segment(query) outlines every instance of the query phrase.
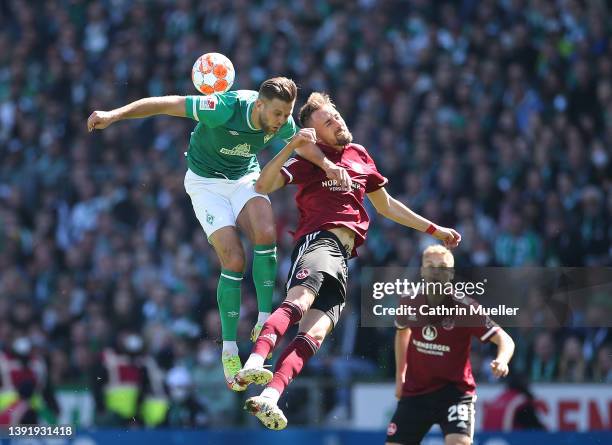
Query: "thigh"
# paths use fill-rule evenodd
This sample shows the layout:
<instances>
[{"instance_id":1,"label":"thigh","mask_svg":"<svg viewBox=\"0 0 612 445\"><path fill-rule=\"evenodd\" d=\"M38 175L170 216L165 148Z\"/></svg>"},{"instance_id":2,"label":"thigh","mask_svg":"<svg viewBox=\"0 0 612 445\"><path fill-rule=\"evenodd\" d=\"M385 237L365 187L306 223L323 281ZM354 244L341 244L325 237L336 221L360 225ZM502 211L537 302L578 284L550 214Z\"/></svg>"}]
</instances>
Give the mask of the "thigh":
<instances>
[{"instance_id":1,"label":"thigh","mask_svg":"<svg viewBox=\"0 0 612 445\"><path fill-rule=\"evenodd\" d=\"M274 223L274 216L270 201L260 196L256 196L248 200L244 205L238 214L237 221L240 227L249 238L252 244L274 244L276 241L276 233Z\"/></svg>"},{"instance_id":2,"label":"thigh","mask_svg":"<svg viewBox=\"0 0 612 445\"><path fill-rule=\"evenodd\" d=\"M299 332L305 332L320 342L324 340L326 336L333 328L333 324L329 317L323 312L319 310L311 308L304 315L299 324Z\"/></svg>"},{"instance_id":3,"label":"thigh","mask_svg":"<svg viewBox=\"0 0 612 445\"><path fill-rule=\"evenodd\" d=\"M312 289L317 296L327 280L333 280L339 283L338 288L344 301L347 275L347 268L346 261L337 242L325 236L325 232L314 232L302 238L295 247L292 256L292 264L289 271L287 281L287 291L295 286L301 285Z\"/></svg>"},{"instance_id":4,"label":"thigh","mask_svg":"<svg viewBox=\"0 0 612 445\"><path fill-rule=\"evenodd\" d=\"M222 267L234 270L237 267L231 267L231 264L242 263L241 270L244 266L244 252L238 231L235 227L225 227L216 231L209 237L209 241L213 247L221 263ZM234 272L240 272L242 271L236 270Z\"/></svg>"},{"instance_id":5,"label":"thigh","mask_svg":"<svg viewBox=\"0 0 612 445\"><path fill-rule=\"evenodd\" d=\"M273 223L274 220L269 199L267 195L257 193L254 188L254 185L259 175L251 173L240 179L229 197L235 217L238 218L241 214L249 202L254 200L267 202L267 206L261 208L263 213L258 216L268 218L269 222ZM250 218L250 222L257 223L256 219L258 215L253 215L254 217ZM246 209L250 213L253 209Z\"/></svg>"},{"instance_id":6,"label":"thigh","mask_svg":"<svg viewBox=\"0 0 612 445\"><path fill-rule=\"evenodd\" d=\"M444 390L444 396L439 399L436 410L439 414L438 422L442 430L445 437L451 435L458 435L467 436L472 442L475 417L475 395L468 395L463 393L453 386L450 386Z\"/></svg>"},{"instance_id":7,"label":"thigh","mask_svg":"<svg viewBox=\"0 0 612 445\"><path fill-rule=\"evenodd\" d=\"M311 307L311 309L320 311L326 314L331 321L332 327L336 326L338 322L345 305L345 284L341 283L335 278L325 273L323 273L324 281L319 291L319 293Z\"/></svg>"},{"instance_id":8,"label":"thigh","mask_svg":"<svg viewBox=\"0 0 612 445\"><path fill-rule=\"evenodd\" d=\"M221 194L214 191L215 185L213 181L198 177L195 173L188 170L186 175L184 184L186 192L190 196L193 209L201 226L210 240L211 235L221 228L229 226L235 226L236 223L231 204L228 198Z\"/></svg>"},{"instance_id":9,"label":"thigh","mask_svg":"<svg viewBox=\"0 0 612 445\"><path fill-rule=\"evenodd\" d=\"M398 402L396 410L388 426L386 442L407 445L418 445L434 423L431 413L425 401L424 396L404 397Z\"/></svg>"}]
</instances>

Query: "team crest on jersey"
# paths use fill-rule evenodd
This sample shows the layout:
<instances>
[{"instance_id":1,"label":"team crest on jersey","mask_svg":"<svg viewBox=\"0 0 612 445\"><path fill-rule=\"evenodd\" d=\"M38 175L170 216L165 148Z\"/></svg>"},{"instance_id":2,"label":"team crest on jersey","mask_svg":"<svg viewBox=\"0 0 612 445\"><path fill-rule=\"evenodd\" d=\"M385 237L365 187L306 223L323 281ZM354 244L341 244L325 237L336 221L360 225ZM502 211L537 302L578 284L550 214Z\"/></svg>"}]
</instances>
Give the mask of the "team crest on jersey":
<instances>
[{"instance_id":1,"label":"team crest on jersey","mask_svg":"<svg viewBox=\"0 0 612 445\"><path fill-rule=\"evenodd\" d=\"M309 269L305 268L306 269L302 269L296 273L296 278L300 280L305 279L308 275L309 277L310 273Z\"/></svg>"},{"instance_id":2,"label":"team crest on jersey","mask_svg":"<svg viewBox=\"0 0 612 445\"><path fill-rule=\"evenodd\" d=\"M216 110L217 100L215 97L200 97L199 100L199 107L198 105L199 110Z\"/></svg>"},{"instance_id":3,"label":"team crest on jersey","mask_svg":"<svg viewBox=\"0 0 612 445\"><path fill-rule=\"evenodd\" d=\"M422 335L424 339L428 341L432 341L437 338L437 330L434 326L430 325L427 325L422 328Z\"/></svg>"},{"instance_id":4,"label":"team crest on jersey","mask_svg":"<svg viewBox=\"0 0 612 445\"><path fill-rule=\"evenodd\" d=\"M442 322L442 326L444 329L449 331L453 329L455 325L455 323L454 319L450 317L446 317Z\"/></svg>"},{"instance_id":5,"label":"team crest on jersey","mask_svg":"<svg viewBox=\"0 0 612 445\"><path fill-rule=\"evenodd\" d=\"M397 429L397 425L393 422L390 422L387 429L387 435L390 436L394 435L396 433Z\"/></svg>"}]
</instances>

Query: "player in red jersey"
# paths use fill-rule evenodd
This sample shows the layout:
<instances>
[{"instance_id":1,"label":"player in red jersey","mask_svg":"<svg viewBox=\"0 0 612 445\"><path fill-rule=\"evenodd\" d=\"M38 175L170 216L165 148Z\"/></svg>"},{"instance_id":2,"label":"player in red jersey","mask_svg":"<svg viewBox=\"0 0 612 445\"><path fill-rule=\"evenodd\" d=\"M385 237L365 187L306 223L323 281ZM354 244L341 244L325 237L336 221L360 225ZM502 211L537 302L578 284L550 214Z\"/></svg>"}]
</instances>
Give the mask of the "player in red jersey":
<instances>
[{"instance_id":1,"label":"player in red jersey","mask_svg":"<svg viewBox=\"0 0 612 445\"><path fill-rule=\"evenodd\" d=\"M258 417L267 428L283 429L288 421L276 403L286 387L300 372L309 358L315 354L326 336L337 322L345 303L348 259L356 255L356 248L364 242L369 224L369 218L364 206L366 194L380 214L398 223L430 234L454 248L460 241L459 233L451 229L437 226L412 211L389 195L384 187L388 181L377 169L374 162L364 147L352 142L352 136L342 118L327 95L313 93L300 111L300 122L306 127L300 131L301 143L314 142L332 162L347 169L353 183L350 190L344 190L333 180L329 180L308 162L298 157L287 160L291 154L291 148L283 149L263 170L256 184L256 191L269 193L290 183L299 185L296 197L300 218L295 237L297 241L292 257L292 265L288 278L286 299L265 324L249 358L236 377L242 383L269 384L260 395L246 400L245 408ZM263 367L265 359L289 327L299 322L299 333L281 354L277 362L274 374Z\"/></svg>"},{"instance_id":2,"label":"player in red jersey","mask_svg":"<svg viewBox=\"0 0 612 445\"><path fill-rule=\"evenodd\" d=\"M468 297L458 298L441 292L440 295L432 294L402 297L400 304L416 308L411 315L397 316L396 321L395 353L396 361L396 396L399 400L396 411L387 429L387 445L418 445L434 423L439 423L445 437L445 445L469 445L473 441L475 385L469 357L472 337L478 337L482 342L491 341L498 346L496 359L491 362L492 373L497 377L505 377L508 373L508 364L514 351L514 342L508 334L487 316L472 313L470 306L477 307L478 303ZM450 282L453 276L454 258L450 251L441 245L427 247L423 253L421 273L425 282ZM450 311L440 311L441 315L422 315L420 308L426 305L429 309L443 305L449 308L462 307L467 309L465 315L446 315Z\"/></svg>"}]
</instances>

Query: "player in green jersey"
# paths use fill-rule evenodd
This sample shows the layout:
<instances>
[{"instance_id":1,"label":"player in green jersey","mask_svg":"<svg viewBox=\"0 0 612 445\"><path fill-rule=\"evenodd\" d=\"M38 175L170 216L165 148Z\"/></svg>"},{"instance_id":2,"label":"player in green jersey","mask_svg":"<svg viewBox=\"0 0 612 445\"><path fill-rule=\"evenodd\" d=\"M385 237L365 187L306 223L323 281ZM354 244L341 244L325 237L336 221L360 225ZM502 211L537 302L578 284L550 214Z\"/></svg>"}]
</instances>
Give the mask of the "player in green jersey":
<instances>
[{"instance_id":1,"label":"player in green jersey","mask_svg":"<svg viewBox=\"0 0 612 445\"><path fill-rule=\"evenodd\" d=\"M276 234L272 209L268 196L255 192L254 185L261 170L255 154L276 140L307 147L297 149L298 154L322 168L330 179L335 179L347 188L351 184L346 171L330 162L316 146L296 142L301 139L313 137L310 133L298 130L291 115L297 95L297 87L291 79L277 77L263 81L259 91L242 90L204 96L170 96L145 98L110 111L94 111L88 119L88 131L104 129L116 121L160 115L167 115L190 118L199 121L191 135L187 157L188 169L185 178L185 188L191 199L195 213L221 263L221 271L217 291L217 298L221 318L223 345L222 359L226 381L231 389L238 391L246 389L233 379L241 365L236 342L240 309L241 287L245 264L245 256L236 226L244 230L254 247L253 277L256 288L259 316L250 338L255 341L272 308L272 297L276 275Z\"/></svg>"}]
</instances>

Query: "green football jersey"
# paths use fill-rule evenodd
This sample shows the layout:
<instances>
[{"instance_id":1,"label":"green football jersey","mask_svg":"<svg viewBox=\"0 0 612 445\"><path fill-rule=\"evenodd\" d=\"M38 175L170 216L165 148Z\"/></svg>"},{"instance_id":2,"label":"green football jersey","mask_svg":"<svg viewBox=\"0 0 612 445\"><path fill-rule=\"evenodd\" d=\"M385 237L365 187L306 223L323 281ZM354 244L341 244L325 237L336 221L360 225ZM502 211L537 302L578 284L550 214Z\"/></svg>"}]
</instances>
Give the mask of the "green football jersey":
<instances>
[{"instance_id":1,"label":"green football jersey","mask_svg":"<svg viewBox=\"0 0 612 445\"><path fill-rule=\"evenodd\" d=\"M252 172L261 171L255 154L265 147L281 139L284 143L288 142L298 130L292 117L274 134L266 134L261 130L255 129L251 120L251 112L259 92L247 90L239 90L205 96L186 96L186 115L199 122L192 133L187 154L187 162L189 169L200 176L212 178L238 179Z\"/></svg>"}]
</instances>

